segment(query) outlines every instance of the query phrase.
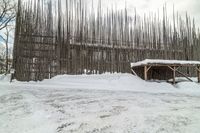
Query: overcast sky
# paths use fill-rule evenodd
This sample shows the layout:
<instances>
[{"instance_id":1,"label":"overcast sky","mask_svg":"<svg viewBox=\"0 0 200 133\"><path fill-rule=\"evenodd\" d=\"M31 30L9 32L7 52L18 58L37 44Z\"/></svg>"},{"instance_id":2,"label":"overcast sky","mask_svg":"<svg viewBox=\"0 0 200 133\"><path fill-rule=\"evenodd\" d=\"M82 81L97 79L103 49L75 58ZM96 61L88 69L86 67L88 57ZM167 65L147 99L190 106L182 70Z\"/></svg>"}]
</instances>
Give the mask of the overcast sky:
<instances>
[{"instance_id":1,"label":"overcast sky","mask_svg":"<svg viewBox=\"0 0 200 133\"><path fill-rule=\"evenodd\" d=\"M153 12L157 12L159 9L162 13L162 8L165 3L167 6L169 17L172 16L173 10L173 4L176 12L177 10L181 15L185 16L186 12L187 11L190 16L195 18L196 24L199 28L200 26L200 0L102 0L105 7L106 6L110 6L114 4L118 9L122 8L122 10L125 6L125 2L126 3L129 13L134 12L134 8L136 8L138 13L141 15L143 15L144 13ZM95 0L93 1L97 1L99 0Z\"/></svg>"}]
</instances>

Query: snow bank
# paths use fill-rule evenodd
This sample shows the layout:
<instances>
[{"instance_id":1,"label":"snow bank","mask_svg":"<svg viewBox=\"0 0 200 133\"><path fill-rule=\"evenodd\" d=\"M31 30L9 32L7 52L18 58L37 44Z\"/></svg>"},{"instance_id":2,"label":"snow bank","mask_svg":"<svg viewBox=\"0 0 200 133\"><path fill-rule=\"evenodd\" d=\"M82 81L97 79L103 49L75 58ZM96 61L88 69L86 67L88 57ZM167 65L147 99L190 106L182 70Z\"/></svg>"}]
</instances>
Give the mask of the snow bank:
<instances>
[{"instance_id":1,"label":"snow bank","mask_svg":"<svg viewBox=\"0 0 200 133\"><path fill-rule=\"evenodd\" d=\"M34 83L36 82L31 82L28 84L46 86L56 88L60 88L81 89L86 89L101 90L122 91L146 92L151 93L191 93L200 94L200 85L196 83L187 82L183 82L178 84L174 86L171 84L164 82L158 83L160 82L147 82L138 77L131 74L104 74L100 75L63 75L57 76L51 79L43 80L45 81Z\"/></svg>"},{"instance_id":2,"label":"snow bank","mask_svg":"<svg viewBox=\"0 0 200 133\"><path fill-rule=\"evenodd\" d=\"M73 89L78 89L83 90L81 89L94 90L100 90L121 91L129 91L138 92L159 93L189 93L200 94L200 85L195 82L181 82L174 86L171 84L164 82L158 83L160 82L151 82L149 81L147 82L143 80L138 77L131 74L103 74L101 75L63 75L57 76L51 79L47 79L41 82L24 82L14 81L12 84L19 86L21 85L30 86L41 86L45 88L58 88L64 89L62 88ZM10 75L6 76L4 76L0 82L7 83L9 83Z\"/></svg>"},{"instance_id":3,"label":"snow bank","mask_svg":"<svg viewBox=\"0 0 200 133\"><path fill-rule=\"evenodd\" d=\"M57 76L49 80L45 80L39 84L46 84L54 86L64 86L68 88L85 89L89 89L108 90L112 90L131 91L148 91L152 92L155 91L159 92L170 91L174 91L174 86L171 86L173 85L167 83L163 83L147 82L141 79L140 78L130 74L104 74L100 75L79 75L75 76L69 75Z\"/></svg>"}]
</instances>

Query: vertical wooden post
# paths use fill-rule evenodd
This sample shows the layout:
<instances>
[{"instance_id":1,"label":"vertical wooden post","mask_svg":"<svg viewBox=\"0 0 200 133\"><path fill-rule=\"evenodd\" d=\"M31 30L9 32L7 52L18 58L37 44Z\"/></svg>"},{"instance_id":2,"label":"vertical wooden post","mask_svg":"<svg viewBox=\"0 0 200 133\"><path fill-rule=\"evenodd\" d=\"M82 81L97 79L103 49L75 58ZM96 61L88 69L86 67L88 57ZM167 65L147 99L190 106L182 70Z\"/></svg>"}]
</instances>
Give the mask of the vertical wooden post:
<instances>
[{"instance_id":1,"label":"vertical wooden post","mask_svg":"<svg viewBox=\"0 0 200 133\"><path fill-rule=\"evenodd\" d=\"M48 76L50 80L51 78L51 64L49 62L49 75Z\"/></svg>"},{"instance_id":2,"label":"vertical wooden post","mask_svg":"<svg viewBox=\"0 0 200 133\"><path fill-rule=\"evenodd\" d=\"M175 84L176 72L176 67L174 65L173 70L173 84Z\"/></svg>"},{"instance_id":3,"label":"vertical wooden post","mask_svg":"<svg viewBox=\"0 0 200 133\"><path fill-rule=\"evenodd\" d=\"M198 83L200 83L200 66L197 66L197 73Z\"/></svg>"},{"instance_id":4,"label":"vertical wooden post","mask_svg":"<svg viewBox=\"0 0 200 133\"><path fill-rule=\"evenodd\" d=\"M144 66L144 78L147 82L148 78L147 67L147 66Z\"/></svg>"},{"instance_id":5,"label":"vertical wooden post","mask_svg":"<svg viewBox=\"0 0 200 133\"><path fill-rule=\"evenodd\" d=\"M198 83L200 83L200 71L198 71Z\"/></svg>"}]
</instances>

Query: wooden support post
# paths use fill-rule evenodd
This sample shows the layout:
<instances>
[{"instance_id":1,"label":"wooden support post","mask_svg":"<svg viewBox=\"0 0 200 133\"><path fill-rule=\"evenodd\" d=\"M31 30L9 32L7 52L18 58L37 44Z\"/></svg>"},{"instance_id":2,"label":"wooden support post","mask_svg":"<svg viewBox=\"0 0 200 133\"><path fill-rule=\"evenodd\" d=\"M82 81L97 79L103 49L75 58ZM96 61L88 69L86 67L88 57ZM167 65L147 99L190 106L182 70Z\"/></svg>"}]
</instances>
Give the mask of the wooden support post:
<instances>
[{"instance_id":1,"label":"wooden support post","mask_svg":"<svg viewBox=\"0 0 200 133\"><path fill-rule=\"evenodd\" d=\"M197 73L198 83L200 83L200 66L197 66Z\"/></svg>"},{"instance_id":2,"label":"wooden support post","mask_svg":"<svg viewBox=\"0 0 200 133\"><path fill-rule=\"evenodd\" d=\"M170 67L172 66L168 66L173 72L173 84L177 83L175 81L176 76L176 72L179 67L177 69L176 66Z\"/></svg>"},{"instance_id":3,"label":"wooden support post","mask_svg":"<svg viewBox=\"0 0 200 133\"><path fill-rule=\"evenodd\" d=\"M200 69L198 72L198 83L200 83Z\"/></svg>"},{"instance_id":4,"label":"wooden support post","mask_svg":"<svg viewBox=\"0 0 200 133\"><path fill-rule=\"evenodd\" d=\"M144 80L148 81L146 80L148 80L148 75L147 66L144 66Z\"/></svg>"},{"instance_id":5,"label":"wooden support post","mask_svg":"<svg viewBox=\"0 0 200 133\"><path fill-rule=\"evenodd\" d=\"M177 83L175 82L176 74L176 67L174 65L173 70L173 84Z\"/></svg>"}]
</instances>

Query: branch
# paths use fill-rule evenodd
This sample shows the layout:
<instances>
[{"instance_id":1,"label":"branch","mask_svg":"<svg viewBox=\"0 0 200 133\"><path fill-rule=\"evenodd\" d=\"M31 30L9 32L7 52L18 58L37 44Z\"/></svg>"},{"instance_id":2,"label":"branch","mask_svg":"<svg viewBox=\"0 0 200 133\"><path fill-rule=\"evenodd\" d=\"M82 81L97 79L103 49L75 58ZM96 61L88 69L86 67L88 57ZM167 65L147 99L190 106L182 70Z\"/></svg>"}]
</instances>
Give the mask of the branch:
<instances>
[{"instance_id":1,"label":"branch","mask_svg":"<svg viewBox=\"0 0 200 133\"><path fill-rule=\"evenodd\" d=\"M7 27L9 25L7 24L11 22L15 19L16 7L16 3L12 3L14 2L10 0L1 0L0 5L0 30L1 30Z\"/></svg>"},{"instance_id":2,"label":"branch","mask_svg":"<svg viewBox=\"0 0 200 133\"><path fill-rule=\"evenodd\" d=\"M5 43L6 41L6 40L1 34L0 37Z\"/></svg>"}]
</instances>

